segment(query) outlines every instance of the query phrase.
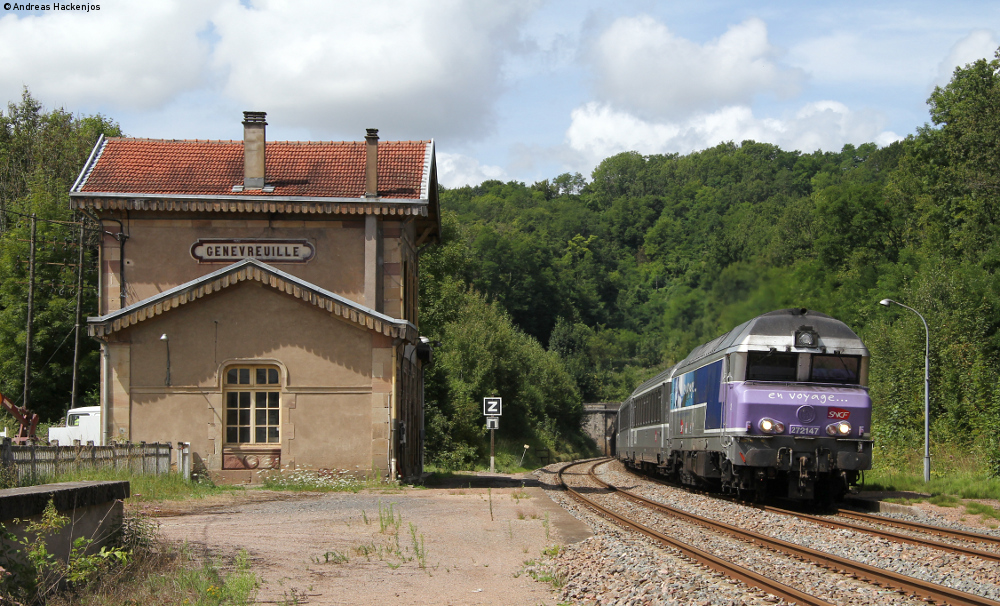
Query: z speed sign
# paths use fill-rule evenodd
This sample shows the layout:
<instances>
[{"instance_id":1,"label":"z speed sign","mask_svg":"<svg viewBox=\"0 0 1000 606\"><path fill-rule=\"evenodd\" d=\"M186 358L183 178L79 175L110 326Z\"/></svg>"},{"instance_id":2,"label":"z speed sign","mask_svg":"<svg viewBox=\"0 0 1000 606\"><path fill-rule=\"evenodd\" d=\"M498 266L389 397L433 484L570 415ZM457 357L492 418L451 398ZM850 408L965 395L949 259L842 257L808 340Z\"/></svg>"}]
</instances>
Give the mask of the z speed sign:
<instances>
[{"instance_id":1,"label":"z speed sign","mask_svg":"<svg viewBox=\"0 0 1000 606\"><path fill-rule=\"evenodd\" d=\"M501 416L502 412L502 398L498 397L488 397L483 399L483 405L484 415L489 417L492 416Z\"/></svg>"}]
</instances>

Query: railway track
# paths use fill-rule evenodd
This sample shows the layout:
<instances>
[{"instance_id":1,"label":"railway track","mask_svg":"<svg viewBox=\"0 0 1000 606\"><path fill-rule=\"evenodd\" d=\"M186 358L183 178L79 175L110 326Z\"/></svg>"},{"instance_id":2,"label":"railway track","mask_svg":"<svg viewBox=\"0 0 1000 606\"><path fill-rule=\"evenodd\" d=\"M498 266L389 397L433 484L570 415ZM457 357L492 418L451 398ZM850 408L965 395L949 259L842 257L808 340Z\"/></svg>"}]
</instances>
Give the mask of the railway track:
<instances>
[{"instance_id":1,"label":"railway track","mask_svg":"<svg viewBox=\"0 0 1000 606\"><path fill-rule=\"evenodd\" d=\"M589 462L588 479L606 491L615 493L639 505L736 538L797 559L862 580L875 585L915 596L927 601L958 606L1000 606L1000 602L876 567L764 535L683 511L609 485L595 476L594 469L603 461ZM739 580L752 587L757 587L790 601L802 604L822 604L827 603L793 588L728 562L720 562L718 558L691 546L676 541L604 507L568 486L560 472L560 479L574 497L586 503L591 507L629 527L671 546L709 567ZM917 541L911 537L906 537L908 543ZM789 512L799 516L805 515Z\"/></svg>"},{"instance_id":2,"label":"railway track","mask_svg":"<svg viewBox=\"0 0 1000 606\"><path fill-rule=\"evenodd\" d=\"M1000 562L1000 553L943 542L937 540L910 536L896 532L883 530L855 523L840 521L832 517L812 515L770 506L760 506L761 510L795 517L831 528L847 529L884 538L888 540L937 549L943 551ZM897 526L934 536L957 538L972 542L1000 546L1000 539L981 534L959 531L918 523L904 523ZM883 517L862 514L859 518L869 523L896 526L895 520L888 520ZM845 517L855 517L856 512L839 510L837 515Z\"/></svg>"},{"instance_id":3,"label":"railway track","mask_svg":"<svg viewBox=\"0 0 1000 606\"><path fill-rule=\"evenodd\" d=\"M575 498L601 514L625 527L638 532L663 545L674 548L686 556L714 571L718 572L752 587L768 592L790 602L813 606L833 606L832 604L735 564L717 557L705 551L676 540L606 508L566 483L563 473L575 465L570 465L559 471L559 480L563 487ZM602 461L592 463L594 467ZM593 466L589 472L592 477Z\"/></svg>"},{"instance_id":4,"label":"railway track","mask_svg":"<svg viewBox=\"0 0 1000 606\"><path fill-rule=\"evenodd\" d=\"M934 536L951 538L1000 548L1000 537L993 536L984 534L901 520L843 509L838 509L837 515L862 521L868 523L894 527L911 531L923 533ZM857 526L858 529L863 529L863 526Z\"/></svg>"},{"instance_id":5,"label":"railway track","mask_svg":"<svg viewBox=\"0 0 1000 606\"><path fill-rule=\"evenodd\" d=\"M845 529L881 537L888 540L927 547L971 557L976 557L986 560L1000 562L1000 552L993 551L916 537L874 527L838 520L834 517L813 515L793 510L743 501L735 497L705 492L642 474L643 479L660 485L682 489L740 504L767 512L790 516L832 528ZM982 546L1000 549L1000 538L984 534L896 519L844 509L837 509L836 516L857 520L872 525L893 527L934 537L954 539Z\"/></svg>"}]
</instances>

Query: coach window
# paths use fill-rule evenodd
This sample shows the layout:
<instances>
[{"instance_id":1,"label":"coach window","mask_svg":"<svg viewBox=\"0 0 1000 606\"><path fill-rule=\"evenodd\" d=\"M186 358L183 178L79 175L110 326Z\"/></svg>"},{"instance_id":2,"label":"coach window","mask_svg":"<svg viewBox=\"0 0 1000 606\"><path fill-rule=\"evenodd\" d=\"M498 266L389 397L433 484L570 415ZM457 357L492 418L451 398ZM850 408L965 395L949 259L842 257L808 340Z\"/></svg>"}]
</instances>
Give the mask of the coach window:
<instances>
[{"instance_id":1,"label":"coach window","mask_svg":"<svg viewBox=\"0 0 1000 606\"><path fill-rule=\"evenodd\" d=\"M277 367L269 366L239 366L227 368L224 390L224 397L226 404L226 445L280 444L279 372Z\"/></svg>"}]
</instances>

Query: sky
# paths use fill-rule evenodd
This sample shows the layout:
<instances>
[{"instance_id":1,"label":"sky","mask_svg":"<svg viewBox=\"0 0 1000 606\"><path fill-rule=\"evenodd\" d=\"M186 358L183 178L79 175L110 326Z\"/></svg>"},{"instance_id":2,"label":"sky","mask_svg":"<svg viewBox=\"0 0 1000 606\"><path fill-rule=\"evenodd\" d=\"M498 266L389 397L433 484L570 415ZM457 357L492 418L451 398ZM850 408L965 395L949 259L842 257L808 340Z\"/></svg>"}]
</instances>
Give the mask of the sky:
<instances>
[{"instance_id":1,"label":"sky","mask_svg":"<svg viewBox=\"0 0 1000 606\"><path fill-rule=\"evenodd\" d=\"M0 101L17 102L24 87L48 109L59 107L80 115L100 113L118 122L127 136L175 139L242 139L242 110L267 111L267 140L362 140L366 128L379 128L382 140L434 140L440 184L449 187L478 184L487 178L530 183L577 171L586 177L604 158L629 150L643 154L688 153L729 141L756 140L803 152L840 150L845 144L887 144L913 133L929 120L926 100L935 87L946 85L956 66L993 56L1000 44L1000 1L918 0L782 2L606 0L293 0L97 0L72 6L38 0L31 3L6 3L0 11Z\"/></svg>"}]
</instances>

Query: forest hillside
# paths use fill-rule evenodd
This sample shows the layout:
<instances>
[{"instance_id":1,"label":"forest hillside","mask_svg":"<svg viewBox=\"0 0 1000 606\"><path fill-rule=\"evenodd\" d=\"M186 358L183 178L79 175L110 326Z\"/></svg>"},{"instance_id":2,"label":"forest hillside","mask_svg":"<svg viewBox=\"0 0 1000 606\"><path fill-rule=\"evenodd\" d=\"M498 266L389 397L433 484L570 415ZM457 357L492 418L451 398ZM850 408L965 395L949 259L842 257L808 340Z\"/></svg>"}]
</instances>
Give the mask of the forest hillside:
<instances>
[{"instance_id":1,"label":"forest hillside","mask_svg":"<svg viewBox=\"0 0 1000 606\"><path fill-rule=\"evenodd\" d=\"M924 328L918 317L901 308L877 305L888 297L920 310L930 326L932 443L935 451L973 454L990 474L1000 474L1000 237L1000 59L957 68L950 83L929 96L930 121L905 140L879 149L875 144L849 145L836 152L801 153L754 141L732 142L687 155L620 154L603 160L588 180L576 173L533 184L492 182L442 191L444 243L422 255L421 331L440 344L428 391L429 458L447 466L485 454L481 397L496 394L507 397L503 424L511 439L530 434L567 449L583 402L618 402L642 380L679 360L698 345L759 314L780 308L807 307L846 321L864 340L872 353L870 384L878 462L899 465L923 440ZM508 420L507 409L523 416Z\"/></svg>"}]
</instances>

